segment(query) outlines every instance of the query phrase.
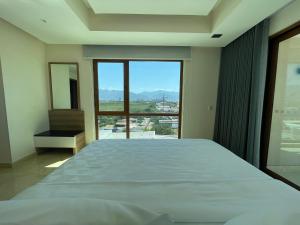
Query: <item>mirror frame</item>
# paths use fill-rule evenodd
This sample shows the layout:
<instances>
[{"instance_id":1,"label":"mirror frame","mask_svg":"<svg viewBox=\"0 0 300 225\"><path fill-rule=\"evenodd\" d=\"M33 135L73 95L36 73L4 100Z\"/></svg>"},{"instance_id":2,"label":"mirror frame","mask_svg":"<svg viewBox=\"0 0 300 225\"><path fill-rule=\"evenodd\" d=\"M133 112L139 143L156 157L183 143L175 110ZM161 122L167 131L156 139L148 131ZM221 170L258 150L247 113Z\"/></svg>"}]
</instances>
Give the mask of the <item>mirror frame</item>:
<instances>
[{"instance_id":1,"label":"mirror frame","mask_svg":"<svg viewBox=\"0 0 300 225\"><path fill-rule=\"evenodd\" d=\"M49 81L50 96L51 110L81 110L80 91L80 84L79 67L79 63L77 62L48 62ZM77 89L77 94L78 108L70 109L57 109L53 108L53 100L52 83L51 68L52 67L50 66L54 64L58 64L75 65L77 69L76 68L77 74L77 82L78 80Z\"/></svg>"}]
</instances>

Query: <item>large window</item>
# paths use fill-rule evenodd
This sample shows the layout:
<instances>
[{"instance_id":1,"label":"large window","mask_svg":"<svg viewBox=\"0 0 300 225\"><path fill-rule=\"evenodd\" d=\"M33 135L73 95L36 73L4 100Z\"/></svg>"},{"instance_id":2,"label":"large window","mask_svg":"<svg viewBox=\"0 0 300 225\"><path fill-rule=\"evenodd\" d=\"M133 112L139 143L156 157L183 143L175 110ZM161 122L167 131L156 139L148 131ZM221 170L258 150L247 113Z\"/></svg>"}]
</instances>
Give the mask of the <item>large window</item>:
<instances>
[{"instance_id":1,"label":"large window","mask_svg":"<svg viewBox=\"0 0 300 225\"><path fill-rule=\"evenodd\" d=\"M140 61L118 60L94 60L95 104L96 131L98 139L150 138L150 139L163 138L180 138L181 128L181 101L182 71L183 61Z\"/></svg>"}]
</instances>

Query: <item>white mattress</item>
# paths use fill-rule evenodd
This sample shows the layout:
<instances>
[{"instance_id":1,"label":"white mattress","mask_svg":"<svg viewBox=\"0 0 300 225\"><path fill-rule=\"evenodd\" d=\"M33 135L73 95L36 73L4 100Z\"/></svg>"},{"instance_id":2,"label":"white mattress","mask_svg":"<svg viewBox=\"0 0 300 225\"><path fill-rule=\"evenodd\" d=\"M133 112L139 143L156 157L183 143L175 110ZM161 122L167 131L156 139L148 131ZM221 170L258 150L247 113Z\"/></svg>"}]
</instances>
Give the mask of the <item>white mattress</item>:
<instances>
[{"instance_id":1,"label":"white mattress","mask_svg":"<svg viewBox=\"0 0 300 225\"><path fill-rule=\"evenodd\" d=\"M44 198L68 198L84 197L97 198L129 202L157 212L167 213L177 222L187 222L201 224L221 224L238 215L259 208L264 208L276 204L299 207L300 196L299 192L279 181L273 179L239 158L223 147L209 140L198 140L184 139L182 140L105 140L97 141L91 144L39 183L16 196L15 199Z\"/></svg>"}]
</instances>

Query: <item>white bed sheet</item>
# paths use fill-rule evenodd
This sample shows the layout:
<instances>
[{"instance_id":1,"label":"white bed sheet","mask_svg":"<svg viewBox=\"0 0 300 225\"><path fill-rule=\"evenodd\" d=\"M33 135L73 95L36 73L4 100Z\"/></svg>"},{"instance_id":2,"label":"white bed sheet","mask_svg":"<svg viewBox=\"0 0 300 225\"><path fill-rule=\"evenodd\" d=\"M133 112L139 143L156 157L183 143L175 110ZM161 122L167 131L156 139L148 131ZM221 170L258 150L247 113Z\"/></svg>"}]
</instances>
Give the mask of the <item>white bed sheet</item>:
<instances>
[{"instance_id":1,"label":"white bed sheet","mask_svg":"<svg viewBox=\"0 0 300 225\"><path fill-rule=\"evenodd\" d=\"M223 147L209 140L185 139L181 140L105 140L97 141L91 144L39 183L18 195L14 199L80 197L88 197L129 202L160 213L167 213L177 222L214 223L221 224L238 215L259 208L265 208L271 205L293 205L297 208L300 200L299 192L281 182L273 179L239 158Z\"/></svg>"}]
</instances>

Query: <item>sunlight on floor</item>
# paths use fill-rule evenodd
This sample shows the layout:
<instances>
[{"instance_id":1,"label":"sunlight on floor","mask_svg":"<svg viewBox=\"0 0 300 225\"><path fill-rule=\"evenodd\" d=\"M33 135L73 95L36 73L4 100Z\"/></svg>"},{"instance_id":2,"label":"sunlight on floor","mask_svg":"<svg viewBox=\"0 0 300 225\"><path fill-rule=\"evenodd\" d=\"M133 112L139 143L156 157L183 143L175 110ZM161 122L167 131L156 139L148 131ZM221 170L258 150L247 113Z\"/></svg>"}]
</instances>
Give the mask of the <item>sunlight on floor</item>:
<instances>
[{"instance_id":1,"label":"sunlight on floor","mask_svg":"<svg viewBox=\"0 0 300 225\"><path fill-rule=\"evenodd\" d=\"M44 167L49 168L58 168L59 167L67 161L70 159L68 157L67 159L53 163L46 166Z\"/></svg>"}]
</instances>

